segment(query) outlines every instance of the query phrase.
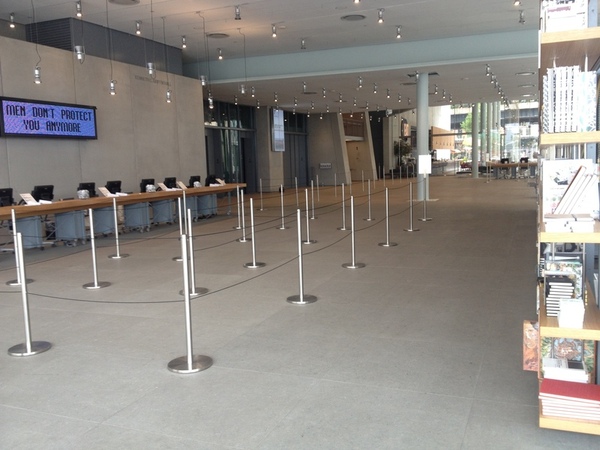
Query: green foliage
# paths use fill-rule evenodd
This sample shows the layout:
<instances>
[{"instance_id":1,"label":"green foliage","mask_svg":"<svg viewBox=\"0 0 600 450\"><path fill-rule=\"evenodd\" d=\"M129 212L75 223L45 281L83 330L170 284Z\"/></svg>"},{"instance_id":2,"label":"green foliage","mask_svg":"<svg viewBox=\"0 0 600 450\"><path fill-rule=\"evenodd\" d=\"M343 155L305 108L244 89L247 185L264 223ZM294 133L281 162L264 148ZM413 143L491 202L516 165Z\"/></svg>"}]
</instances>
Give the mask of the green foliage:
<instances>
[{"instance_id":1,"label":"green foliage","mask_svg":"<svg viewBox=\"0 0 600 450\"><path fill-rule=\"evenodd\" d=\"M472 114L470 111L463 122L461 122L461 128L464 132L469 133L473 132L472 131Z\"/></svg>"}]
</instances>

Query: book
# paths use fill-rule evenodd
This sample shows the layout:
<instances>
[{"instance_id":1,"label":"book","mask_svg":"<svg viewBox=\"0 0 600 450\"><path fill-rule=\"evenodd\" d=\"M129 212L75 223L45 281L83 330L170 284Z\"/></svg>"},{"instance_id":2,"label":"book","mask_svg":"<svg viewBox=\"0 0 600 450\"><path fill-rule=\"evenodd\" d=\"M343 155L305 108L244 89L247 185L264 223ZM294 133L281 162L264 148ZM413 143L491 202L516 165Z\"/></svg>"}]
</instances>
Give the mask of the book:
<instances>
[{"instance_id":1,"label":"book","mask_svg":"<svg viewBox=\"0 0 600 450\"><path fill-rule=\"evenodd\" d=\"M551 398L562 400L573 401L579 402L585 405L594 405L600 407L600 385L588 384L549 379L544 378L540 385L540 399Z\"/></svg>"},{"instance_id":2,"label":"book","mask_svg":"<svg viewBox=\"0 0 600 450\"><path fill-rule=\"evenodd\" d=\"M566 359L569 364L584 364L587 372L589 373L589 379L594 379L596 362L595 358L596 350L596 343L592 340L584 340L568 338L546 337L541 337L539 347L539 357L542 362L546 358L557 358ZM543 362L539 372L539 377L543 378Z\"/></svg>"},{"instance_id":3,"label":"book","mask_svg":"<svg viewBox=\"0 0 600 450\"><path fill-rule=\"evenodd\" d=\"M523 325L523 370L532 371L539 371L539 322L532 320L524 320Z\"/></svg>"}]
</instances>

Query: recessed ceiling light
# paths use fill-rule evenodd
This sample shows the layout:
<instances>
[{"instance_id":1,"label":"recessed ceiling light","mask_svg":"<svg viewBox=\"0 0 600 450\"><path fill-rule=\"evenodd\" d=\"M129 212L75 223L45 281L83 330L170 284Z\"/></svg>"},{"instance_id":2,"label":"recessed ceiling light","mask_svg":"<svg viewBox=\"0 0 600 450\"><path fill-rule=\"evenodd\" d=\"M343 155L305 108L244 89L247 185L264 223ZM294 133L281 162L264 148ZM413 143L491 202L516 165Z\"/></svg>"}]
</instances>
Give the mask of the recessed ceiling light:
<instances>
[{"instance_id":1,"label":"recessed ceiling light","mask_svg":"<svg viewBox=\"0 0 600 450\"><path fill-rule=\"evenodd\" d=\"M521 76L529 76L534 75L537 73L530 71L526 71L522 72L519 72L514 75Z\"/></svg>"},{"instance_id":2,"label":"recessed ceiling light","mask_svg":"<svg viewBox=\"0 0 600 450\"><path fill-rule=\"evenodd\" d=\"M206 37L218 39L228 38L229 36L228 34L224 33L214 32L216 33L208 33Z\"/></svg>"},{"instance_id":3,"label":"recessed ceiling light","mask_svg":"<svg viewBox=\"0 0 600 450\"><path fill-rule=\"evenodd\" d=\"M358 14L349 14L351 15L346 15L341 17L341 20L350 21L358 21L363 20L367 17L366 16Z\"/></svg>"},{"instance_id":4,"label":"recessed ceiling light","mask_svg":"<svg viewBox=\"0 0 600 450\"><path fill-rule=\"evenodd\" d=\"M531 88L536 86L533 84L522 84L524 85L519 85L519 87L524 88Z\"/></svg>"}]
</instances>

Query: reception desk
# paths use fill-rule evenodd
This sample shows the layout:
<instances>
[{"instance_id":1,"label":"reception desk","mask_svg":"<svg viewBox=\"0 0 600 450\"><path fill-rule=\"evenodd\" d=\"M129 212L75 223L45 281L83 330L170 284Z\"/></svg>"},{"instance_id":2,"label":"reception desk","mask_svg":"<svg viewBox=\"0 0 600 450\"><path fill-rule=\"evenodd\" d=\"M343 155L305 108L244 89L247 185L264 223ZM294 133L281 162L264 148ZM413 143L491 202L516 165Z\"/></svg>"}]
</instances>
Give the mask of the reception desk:
<instances>
[{"instance_id":1,"label":"reception desk","mask_svg":"<svg viewBox=\"0 0 600 450\"><path fill-rule=\"evenodd\" d=\"M174 190L140 193L135 193L127 195L112 197L97 197L85 199L77 199L58 201L46 204L34 205L21 205L0 207L0 220L12 220L12 213L13 209L17 223L17 230L33 238L36 242L28 242L27 248L41 246L41 239L43 232L34 233L31 227L42 227L41 217L79 217L81 214L65 214L92 209L106 211L113 206L113 199L116 199L117 206L123 206L125 213L125 226L137 228L149 227L150 221L147 215L149 204L156 202L165 202L170 205L174 201L183 197L183 190ZM246 187L244 183L219 186L189 188L185 190L186 197L197 199L207 196L214 199L215 195L235 191L239 187ZM66 221L68 229L56 231L59 235L65 230L65 238L72 239L81 239L81 230L73 228L71 221ZM59 229L62 220L55 223ZM210 210L216 212L216 206ZM128 220L128 209L131 215Z\"/></svg>"},{"instance_id":2,"label":"reception desk","mask_svg":"<svg viewBox=\"0 0 600 450\"><path fill-rule=\"evenodd\" d=\"M528 171L528 177L535 177L538 163L536 162L528 162L526 163L487 163L488 169L492 171L495 178L502 178L501 174L504 170L507 175L503 178L517 178L519 175L519 170L524 169Z\"/></svg>"}]
</instances>

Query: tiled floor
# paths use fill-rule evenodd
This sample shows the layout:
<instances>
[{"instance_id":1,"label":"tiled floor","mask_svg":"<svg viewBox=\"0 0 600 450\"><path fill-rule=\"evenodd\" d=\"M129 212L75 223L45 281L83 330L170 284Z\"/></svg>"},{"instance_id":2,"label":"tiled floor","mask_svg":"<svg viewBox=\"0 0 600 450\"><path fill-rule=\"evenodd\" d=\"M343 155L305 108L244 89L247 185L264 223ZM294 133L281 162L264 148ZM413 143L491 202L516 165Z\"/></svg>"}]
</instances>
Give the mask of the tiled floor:
<instances>
[{"instance_id":1,"label":"tiled floor","mask_svg":"<svg viewBox=\"0 0 600 450\"><path fill-rule=\"evenodd\" d=\"M167 362L186 353L182 263L171 260L182 253L176 225L156 227L148 233L121 234L121 252L131 255L118 261L106 257L115 252L113 237L98 238L98 279L112 284L96 291L81 288L94 280L90 244L26 251L31 323L33 339L50 341L54 347L42 354L24 358L9 357L8 348L25 340L20 290L4 284L15 277L13 255L0 253L0 367L0 448L13 449L526 449L586 449L599 447L599 437L541 429L537 425L537 374L522 371L521 344L522 320L535 318L535 191L526 181L477 179L450 176L432 178L427 213L434 220L423 223L423 203L415 203L412 232L402 231L409 226L407 181L386 182L390 195L390 241L399 244L389 248L377 244L386 242L383 183L376 182L371 199L372 221L368 221L368 204L363 183L355 183L355 261L367 264L359 270L341 267L352 260L351 233L337 229L342 223L339 189L323 188L316 194L315 220L309 220L312 245L303 245L304 293L319 297L315 304L291 305L285 298L299 293L298 247L295 192L286 191L287 230L280 230L279 194L265 195L263 211L256 211L256 260L267 264L263 269L244 269L243 264L252 261L252 242L240 243L236 217L224 215L194 224L196 285L210 289L209 294L191 301L194 353L211 356L215 365L200 373L184 375L169 372ZM347 225L351 228L350 203L347 199Z\"/></svg>"}]
</instances>

